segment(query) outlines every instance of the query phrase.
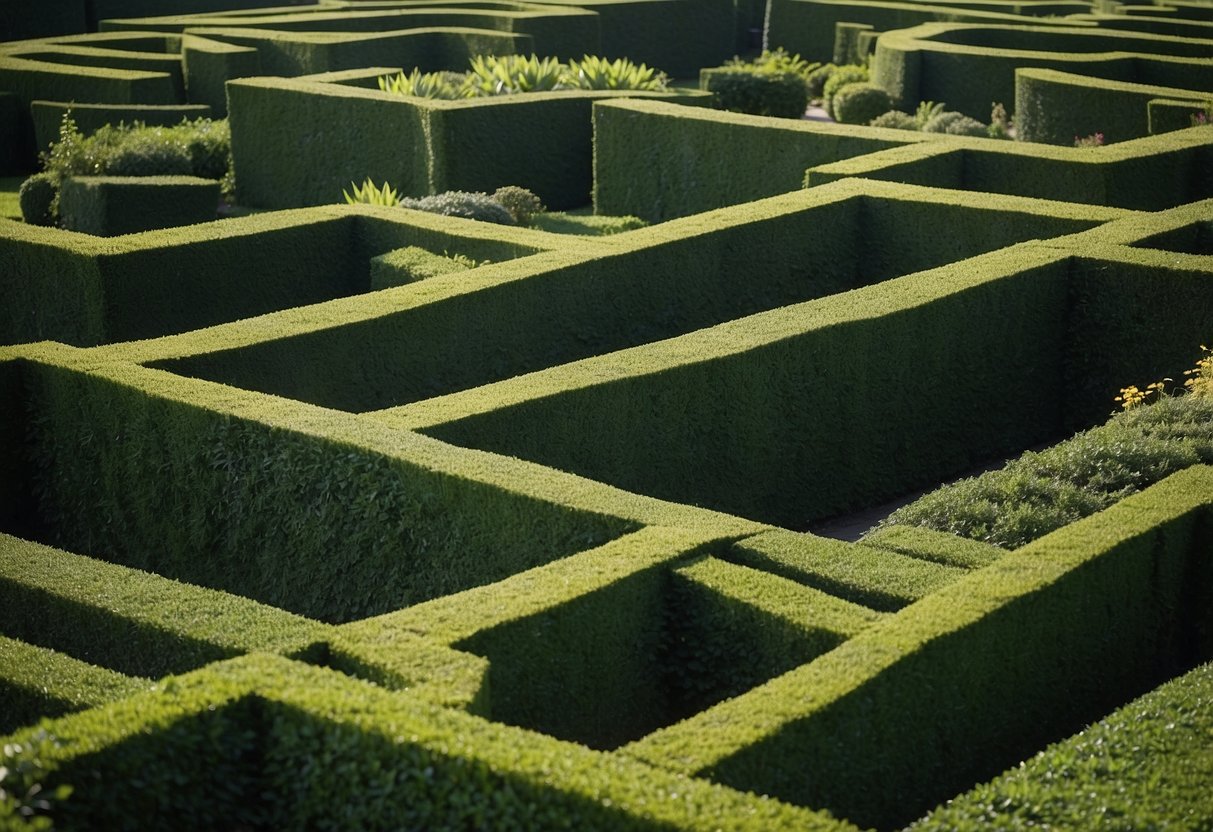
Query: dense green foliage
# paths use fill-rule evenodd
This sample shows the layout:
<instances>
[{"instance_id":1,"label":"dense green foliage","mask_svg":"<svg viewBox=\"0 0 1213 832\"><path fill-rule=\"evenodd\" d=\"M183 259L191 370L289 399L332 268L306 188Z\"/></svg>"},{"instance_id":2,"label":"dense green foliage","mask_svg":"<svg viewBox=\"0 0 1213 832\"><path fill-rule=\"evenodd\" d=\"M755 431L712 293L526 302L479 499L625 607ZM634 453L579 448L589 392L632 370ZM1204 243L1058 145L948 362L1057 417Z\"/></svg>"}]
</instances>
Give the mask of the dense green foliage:
<instances>
[{"instance_id":1,"label":"dense green foliage","mask_svg":"<svg viewBox=\"0 0 1213 832\"><path fill-rule=\"evenodd\" d=\"M1180 469L1199 463L1213 463L1213 398L1206 396L1166 397L1157 403L1119 413L1105 424L1040 452L1029 452L1002 468L943 487L894 512L881 526L899 524L923 526L1014 549L1080 518L1100 510Z\"/></svg>"},{"instance_id":2,"label":"dense green foliage","mask_svg":"<svg viewBox=\"0 0 1213 832\"><path fill-rule=\"evenodd\" d=\"M1213 664L1206 663L1130 703L1071 738L1055 744L1001 776L958 797L908 828L914 830L982 830L996 826L1000 829L1054 828L1134 830L1160 828L1202 829L1213 825L1213 802L1208 791L1213 776Z\"/></svg>"},{"instance_id":3,"label":"dense green foliage","mask_svg":"<svg viewBox=\"0 0 1213 832\"><path fill-rule=\"evenodd\" d=\"M467 71L463 73L446 71L426 73L415 67L410 73L379 77L377 81L380 90L398 95L448 100L564 90L619 90L660 91L668 88L664 74L626 59L609 60L590 55L563 63L554 57L485 54L474 56Z\"/></svg>"},{"instance_id":4,"label":"dense green foliage","mask_svg":"<svg viewBox=\"0 0 1213 832\"><path fill-rule=\"evenodd\" d=\"M833 102L833 111L835 119L840 123L857 124L868 124L882 114L888 112L891 106L891 100L887 92L877 85L866 82L857 82L845 86L834 95Z\"/></svg>"}]
</instances>

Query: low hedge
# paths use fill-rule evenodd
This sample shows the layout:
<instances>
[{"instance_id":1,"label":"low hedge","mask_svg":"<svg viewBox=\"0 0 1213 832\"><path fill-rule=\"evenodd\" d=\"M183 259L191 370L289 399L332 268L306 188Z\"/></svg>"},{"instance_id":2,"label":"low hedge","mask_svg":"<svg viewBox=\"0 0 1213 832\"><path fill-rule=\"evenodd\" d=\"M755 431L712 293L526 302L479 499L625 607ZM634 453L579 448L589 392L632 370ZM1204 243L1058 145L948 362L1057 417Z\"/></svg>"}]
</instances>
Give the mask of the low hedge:
<instances>
[{"instance_id":1,"label":"low hedge","mask_svg":"<svg viewBox=\"0 0 1213 832\"><path fill-rule=\"evenodd\" d=\"M342 189L367 178L389 182L405 196L419 196L453 190L491 192L504 185L520 185L537 194L552 210L584 206L591 191L592 146L590 108L596 100L627 97L654 98L705 104L711 101L709 94L696 92L558 91L452 101L398 96L390 93L304 79L261 79L234 80L228 87L233 152L239 200L245 204L277 208L330 203L339 199ZM378 123L380 139L369 141L361 124Z\"/></svg>"},{"instance_id":2,"label":"low hedge","mask_svg":"<svg viewBox=\"0 0 1213 832\"><path fill-rule=\"evenodd\" d=\"M829 816L669 773L659 769L433 706L325 671L264 655L233 660L166 682L155 691L5 738L5 763L13 774L6 785L17 796L40 784L56 826L65 830L147 824L148 819L172 817L175 828L205 829L236 824L268 828L351 826L366 829L396 827L436 829L490 826L503 830L588 828L603 829L760 830L791 827L812 832L844 832L855 828ZM130 795L115 795L112 783L136 781L142 786ZM61 783L73 786L69 797L57 792Z\"/></svg>"},{"instance_id":3,"label":"low hedge","mask_svg":"<svg viewBox=\"0 0 1213 832\"><path fill-rule=\"evenodd\" d=\"M735 543L728 553L729 558L754 568L770 572L874 610L895 611L960 578L964 573L959 569L891 551L849 544L812 535L781 531L773 531Z\"/></svg>"},{"instance_id":4,"label":"low hedge","mask_svg":"<svg viewBox=\"0 0 1213 832\"><path fill-rule=\"evenodd\" d=\"M963 832L988 828L992 825L1045 825L1057 828L1094 828L1114 823L1124 829L1145 829L1174 824L1191 829L1213 825L1213 805L1208 798L1208 785L1213 779L1213 756L1209 752L1209 737L1213 732L1213 712L1206 706L1213 694L1213 664L1203 664L1123 707L1073 737L1053 745L1003 775L952 800L908 828L914 830L948 829Z\"/></svg>"},{"instance_id":5,"label":"low hedge","mask_svg":"<svg viewBox=\"0 0 1213 832\"><path fill-rule=\"evenodd\" d=\"M129 675L155 678L192 669L209 662L254 651L299 653L322 639L327 631L316 623L234 595L198 587L0 534L0 633L51 648L91 664Z\"/></svg>"},{"instance_id":6,"label":"low hedge","mask_svg":"<svg viewBox=\"0 0 1213 832\"><path fill-rule=\"evenodd\" d=\"M215 220L218 208L220 188L219 181L189 176L104 176L100 177L70 177L61 186L59 207L61 222L69 230L101 236L113 236L155 229L194 224Z\"/></svg>"},{"instance_id":7,"label":"low hedge","mask_svg":"<svg viewBox=\"0 0 1213 832\"><path fill-rule=\"evenodd\" d=\"M685 718L814 659L880 619L873 611L772 574L707 556L672 572L667 605L663 657L675 716Z\"/></svg>"},{"instance_id":8,"label":"low hedge","mask_svg":"<svg viewBox=\"0 0 1213 832\"><path fill-rule=\"evenodd\" d=\"M700 71L700 88L714 94L717 107L724 110L755 115L799 119L803 117L808 106L808 94L803 76L794 72L763 72L741 67L727 67L705 68Z\"/></svg>"},{"instance_id":9,"label":"low hedge","mask_svg":"<svg viewBox=\"0 0 1213 832\"><path fill-rule=\"evenodd\" d=\"M1213 398L1198 396L1172 397L1116 415L1107 424L1078 435L1041 452L1029 452L1000 469L941 488L892 513L878 528L890 525L923 526L1013 550L1052 531L1105 508L1183 468L1200 463L1213 464Z\"/></svg>"},{"instance_id":10,"label":"low hedge","mask_svg":"<svg viewBox=\"0 0 1213 832\"><path fill-rule=\"evenodd\" d=\"M127 105L34 100L30 104L37 148L41 151L60 138L59 130L64 116L70 114L82 134L89 135L106 124L132 124L136 122L151 126L173 126L185 121L212 117L212 107L206 104L141 105L135 104Z\"/></svg>"}]
</instances>

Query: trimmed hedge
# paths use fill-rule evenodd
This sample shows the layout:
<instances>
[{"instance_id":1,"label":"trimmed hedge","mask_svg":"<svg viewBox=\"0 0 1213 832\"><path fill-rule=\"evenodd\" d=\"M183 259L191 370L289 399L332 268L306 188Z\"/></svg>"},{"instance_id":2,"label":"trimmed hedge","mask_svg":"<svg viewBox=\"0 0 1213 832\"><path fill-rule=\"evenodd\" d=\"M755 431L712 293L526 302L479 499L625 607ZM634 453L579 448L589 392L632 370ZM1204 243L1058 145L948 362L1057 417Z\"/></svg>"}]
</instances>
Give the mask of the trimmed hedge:
<instances>
[{"instance_id":1,"label":"trimmed hedge","mask_svg":"<svg viewBox=\"0 0 1213 832\"><path fill-rule=\"evenodd\" d=\"M0 712L0 732L8 733L45 717L52 717L92 707L131 695L150 686L150 682L102 669L54 651L0 635L0 699L5 703Z\"/></svg>"},{"instance_id":2,"label":"trimmed hedge","mask_svg":"<svg viewBox=\"0 0 1213 832\"><path fill-rule=\"evenodd\" d=\"M1015 72L1015 123L1018 140L1072 146L1076 139L1098 132L1103 134L1108 144L1146 136L1158 131L1151 130L1149 103L1157 98L1187 99L1189 111L1199 110L1203 100L1213 99L1213 92L1199 92L1195 86L1191 89L1116 81L1045 69L1020 69ZM1209 74L1209 87L1213 90L1213 73ZM1172 129L1192 126L1189 121Z\"/></svg>"},{"instance_id":3,"label":"trimmed hedge","mask_svg":"<svg viewBox=\"0 0 1213 832\"><path fill-rule=\"evenodd\" d=\"M598 100L627 97L658 98L688 103L709 103L709 95L697 92L577 91L546 92L456 101L416 98L305 79L245 79L228 85L234 165L241 203L269 207L291 207L335 202L350 181L388 181L405 196L419 196L453 190L489 192L506 185L520 185L537 194L547 206L556 209L584 206L591 191L591 104ZM376 140L363 129L366 123L377 123Z\"/></svg>"},{"instance_id":4,"label":"trimmed hedge","mask_svg":"<svg viewBox=\"0 0 1213 832\"><path fill-rule=\"evenodd\" d=\"M803 117L808 106L808 94L803 76L795 72L764 72L746 68L726 67L702 68L699 78L700 89L713 93L717 106L722 110L757 115L799 119Z\"/></svg>"},{"instance_id":5,"label":"trimmed hedge","mask_svg":"<svg viewBox=\"0 0 1213 832\"><path fill-rule=\"evenodd\" d=\"M1063 15L1090 11L1090 5L1080 2L989 2L975 3L885 2L881 0L775 0L771 3L766 33L770 48L780 47L813 60L838 60L836 34L841 24L862 24L881 32L904 29L920 24L941 21L971 23L1046 24L1045 15Z\"/></svg>"},{"instance_id":6,"label":"trimmed hedge","mask_svg":"<svg viewBox=\"0 0 1213 832\"><path fill-rule=\"evenodd\" d=\"M395 250L371 259L370 272L370 289L375 290L393 287L447 274L453 274L465 271L472 267L468 264L447 256L439 255L417 246L411 246Z\"/></svg>"},{"instance_id":7,"label":"trimmed hedge","mask_svg":"<svg viewBox=\"0 0 1213 832\"><path fill-rule=\"evenodd\" d=\"M62 225L69 230L101 236L114 236L161 228L193 224L214 220L218 209L220 185L218 181L189 176L101 176L97 177L71 177L65 180L61 188L59 208Z\"/></svg>"},{"instance_id":8,"label":"trimmed hedge","mask_svg":"<svg viewBox=\"0 0 1213 832\"><path fill-rule=\"evenodd\" d=\"M934 23L887 33L879 40L873 62L873 81L890 92L898 109L910 110L920 101L945 101L950 109L980 120L988 117L992 101L1009 102L1016 99L1015 73L1022 69L1079 70L1085 75L1117 81L1155 85L1213 87L1213 41L1120 31L1062 26L1004 26ZM1016 124L1026 114L1016 109Z\"/></svg>"},{"instance_id":9,"label":"trimmed hedge","mask_svg":"<svg viewBox=\"0 0 1213 832\"><path fill-rule=\"evenodd\" d=\"M1148 693L1071 738L1054 745L996 779L954 799L908 828L918 830L946 829L955 831L986 829L991 823L1095 828L1108 824L1111 817L1123 829L1144 829L1173 822L1192 829L1213 825L1213 804L1207 790L1213 779L1213 759L1208 742L1213 732L1213 713L1207 705L1213 695L1213 664L1205 664Z\"/></svg>"},{"instance_id":10,"label":"trimmed hedge","mask_svg":"<svg viewBox=\"0 0 1213 832\"><path fill-rule=\"evenodd\" d=\"M1010 549L1016 548L1059 528L1105 508L1179 470L1198 463L1213 464L1213 398L1184 395L1122 413L1105 424L1038 453L1029 452L1000 469L945 486L897 510L880 524L924 526Z\"/></svg>"},{"instance_id":11,"label":"trimmed hedge","mask_svg":"<svg viewBox=\"0 0 1213 832\"><path fill-rule=\"evenodd\" d=\"M14 774L6 785L19 795L36 782L49 799L56 827L65 830L145 824L148 818L172 817L176 829L209 829L237 824L261 828L352 826L363 829L492 827L499 830L598 829L762 830L791 827L812 832L844 832L855 828L823 814L742 793L438 707L317 669L262 655L229 661L164 683L156 691L47 724L43 733L27 731L5 738L5 763ZM130 794L115 794L112 783L137 781L142 786ZM58 785L72 784L71 797L56 795Z\"/></svg>"},{"instance_id":12,"label":"trimmed hedge","mask_svg":"<svg viewBox=\"0 0 1213 832\"><path fill-rule=\"evenodd\" d=\"M895 611L962 577L962 570L884 550L850 544L811 535L782 531L774 531L738 542L729 550L728 557L750 567L770 572L875 610Z\"/></svg>"},{"instance_id":13,"label":"trimmed hedge","mask_svg":"<svg viewBox=\"0 0 1213 832\"><path fill-rule=\"evenodd\" d=\"M985 192L1004 193L1047 199L1157 211L1213 197L1213 166L1213 132L1197 129L1187 129L1097 148L1064 148L960 137L943 137L943 141L913 144L810 168L805 172L804 183L811 187L849 176Z\"/></svg>"},{"instance_id":14,"label":"trimmed hedge","mask_svg":"<svg viewBox=\"0 0 1213 832\"><path fill-rule=\"evenodd\" d=\"M957 792L994 775L1039 749L1213 654L1213 570L1206 556L1208 515L1213 506L1213 467L1198 466L1177 474L1095 516L1082 520L976 571L869 628L808 665L622 749L620 753L692 775L826 809L864 826L899 828Z\"/></svg>"},{"instance_id":15,"label":"trimmed hedge","mask_svg":"<svg viewBox=\"0 0 1213 832\"><path fill-rule=\"evenodd\" d=\"M792 191L801 183L805 168L909 143L925 141L921 134L818 122L784 120L692 108L664 102L630 100L594 104L594 204L596 213L634 215L653 223Z\"/></svg>"},{"instance_id":16,"label":"trimmed hedge","mask_svg":"<svg viewBox=\"0 0 1213 832\"><path fill-rule=\"evenodd\" d=\"M832 649L881 618L873 611L771 574L707 556L673 572L666 615L665 674L669 680L677 715L684 718L795 668Z\"/></svg>"},{"instance_id":17,"label":"trimmed hedge","mask_svg":"<svg viewBox=\"0 0 1213 832\"><path fill-rule=\"evenodd\" d=\"M193 669L209 662L249 652L301 653L327 634L322 625L240 597L193 586L0 534L0 633L60 651L82 661L128 675L156 678Z\"/></svg>"},{"instance_id":18,"label":"trimmed hedge","mask_svg":"<svg viewBox=\"0 0 1213 832\"><path fill-rule=\"evenodd\" d=\"M50 346L29 352L22 369L32 432L24 449L31 464L37 522L48 542L201 585L221 588L322 620L350 620L490 581L607 540L635 527L632 522L541 497L515 480L508 488L481 472L487 462L368 422L358 426L328 411L277 401L137 367L109 365L85 371L74 365L76 352ZM162 473L150 479L138 473L149 464Z\"/></svg>"}]
</instances>

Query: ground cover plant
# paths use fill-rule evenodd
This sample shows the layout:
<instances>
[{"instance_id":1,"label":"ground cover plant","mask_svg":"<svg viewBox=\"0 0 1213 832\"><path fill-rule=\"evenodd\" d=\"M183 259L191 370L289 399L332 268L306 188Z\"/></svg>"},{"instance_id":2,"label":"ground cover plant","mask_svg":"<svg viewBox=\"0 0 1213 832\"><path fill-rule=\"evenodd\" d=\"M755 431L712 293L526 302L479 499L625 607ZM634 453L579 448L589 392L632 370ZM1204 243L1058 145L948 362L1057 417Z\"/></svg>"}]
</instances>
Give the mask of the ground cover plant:
<instances>
[{"instance_id":1,"label":"ground cover plant","mask_svg":"<svg viewBox=\"0 0 1213 832\"><path fill-rule=\"evenodd\" d=\"M93 32L0 46L1 160L25 181L48 124L77 121L47 153L40 193L88 233L0 217L0 830L108 827L881 830L1045 823L1083 828L1118 818L1130 827L1201 829L1212 815L1204 710L1213 645L1213 447L1209 345L1213 318L1213 131L1190 120L1208 98L1148 96L1204 84L1209 12L1193 1L1096 13L1085 3L908 4L878 0L776 0L758 47L756 4L601 1L590 6L385 0L215 11L181 0L155 18L108 18ZM805 531L1007 458L1005 469L933 494L854 543ZM121 220L170 213L227 171L227 124L237 187L232 215L139 232ZM1131 44L1146 51L1078 81L1049 64L1064 45ZM836 122L760 115L775 90L825 102ZM1013 126L1110 137L1099 147L1004 141ZM1067 119L1064 101L1079 87L1110 107L1106 125ZM670 91L617 88L644 63L678 70ZM172 178L119 176L123 157L176 160ZM976 136L965 101L1005 101ZM1009 72L1001 60L1027 43L1040 65ZM105 0L84 14L134 14L124 0ZM742 97L741 112L714 109L712 93ZM195 156L225 162L190 182ZM488 93L464 99L427 96L460 87Z\"/></svg>"}]
</instances>

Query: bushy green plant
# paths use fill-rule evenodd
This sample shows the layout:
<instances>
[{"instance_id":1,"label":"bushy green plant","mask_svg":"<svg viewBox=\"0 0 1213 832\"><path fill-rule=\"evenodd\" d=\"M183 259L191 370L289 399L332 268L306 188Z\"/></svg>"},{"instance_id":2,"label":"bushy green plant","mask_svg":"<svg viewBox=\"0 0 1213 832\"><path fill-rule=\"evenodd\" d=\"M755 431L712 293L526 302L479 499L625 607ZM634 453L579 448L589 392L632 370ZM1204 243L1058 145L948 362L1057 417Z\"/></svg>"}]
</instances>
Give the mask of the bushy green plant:
<instances>
[{"instance_id":1,"label":"bushy green plant","mask_svg":"<svg viewBox=\"0 0 1213 832\"><path fill-rule=\"evenodd\" d=\"M477 192L449 191L439 194L417 198L402 198L399 206L449 216L453 216L513 226L515 222L509 211L488 194Z\"/></svg>"},{"instance_id":2,"label":"bushy green plant","mask_svg":"<svg viewBox=\"0 0 1213 832\"><path fill-rule=\"evenodd\" d=\"M947 111L930 118L920 129L924 132L986 137L988 126L959 112Z\"/></svg>"},{"instance_id":3,"label":"bushy green plant","mask_svg":"<svg viewBox=\"0 0 1213 832\"><path fill-rule=\"evenodd\" d=\"M570 60L561 75L560 86L573 89L608 90L638 90L658 91L667 89L667 79L664 74L643 64L637 64L627 59L608 60L604 58L585 55L581 61Z\"/></svg>"},{"instance_id":4,"label":"bushy green plant","mask_svg":"<svg viewBox=\"0 0 1213 832\"><path fill-rule=\"evenodd\" d=\"M825 83L822 93L823 106L832 117L836 118L833 108L833 101L836 95L847 85L857 83L868 82L870 77L868 69L860 65L843 65L836 68Z\"/></svg>"},{"instance_id":5,"label":"bushy green plant","mask_svg":"<svg viewBox=\"0 0 1213 832\"><path fill-rule=\"evenodd\" d=\"M937 116L941 115L946 112L946 104L942 102L921 101L917 107L914 116L917 129L921 130L930 121Z\"/></svg>"},{"instance_id":6,"label":"bushy green plant","mask_svg":"<svg viewBox=\"0 0 1213 832\"><path fill-rule=\"evenodd\" d=\"M891 96L883 88L869 82L860 82L846 85L834 96L833 103L834 118L840 123L855 124L867 124L884 113L889 112L892 105Z\"/></svg>"},{"instance_id":7,"label":"bushy green plant","mask_svg":"<svg viewBox=\"0 0 1213 832\"><path fill-rule=\"evenodd\" d=\"M540 198L527 189L517 186L503 186L495 191L492 195L492 199L506 209L517 224L525 226L529 225L533 216L544 212L546 208Z\"/></svg>"},{"instance_id":8,"label":"bushy green plant","mask_svg":"<svg viewBox=\"0 0 1213 832\"><path fill-rule=\"evenodd\" d=\"M450 100L464 97L464 92L460 85L452 83L450 77L451 73L442 72L424 73L418 68L414 68L410 74L406 75L402 72L395 76L382 76L378 78L378 85L380 90L398 95Z\"/></svg>"},{"instance_id":9,"label":"bushy green plant","mask_svg":"<svg viewBox=\"0 0 1213 832\"><path fill-rule=\"evenodd\" d=\"M923 526L1012 549L1101 509L1192 464L1213 462L1213 396L1163 396L1151 404L1133 404L1101 426L1040 452L1029 452L998 470L945 486L894 512L880 526L897 524Z\"/></svg>"},{"instance_id":10,"label":"bushy green plant","mask_svg":"<svg viewBox=\"0 0 1213 832\"><path fill-rule=\"evenodd\" d=\"M780 47L773 50L764 50L758 57L748 61L735 57L723 65L727 67L734 68L750 69L761 72L780 73L792 73L805 77L820 66L820 63L807 61L798 54L789 53Z\"/></svg>"},{"instance_id":11,"label":"bushy green plant","mask_svg":"<svg viewBox=\"0 0 1213 832\"><path fill-rule=\"evenodd\" d=\"M869 126L909 130L918 130L918 123L914 116L908 113L897 110L890 110L869 121Z\"/></svg>"},{"instance_id":12,"label":"bushy green plant","mask_svg":"<svg viewBox=\"0 0 1213 832\"><path fill-rule=\"evenodd\" d=\"M381 188L376 186L369 176L360 186L351 182L352 192L344 190L342 192L347 204L366 204L391 207L395 207L401 203L399 192L385 181Z\"/></svg>"},{"instance_id":13,"label":"bushy green plant","mask_svg":"<svg viewBox=\"0 0 1213 832\"><path fill-rule=\"evenodd\" d=\"M466 82L466 89L477 95L497 95L547 91L560 88L565 69L558 59L549 57L541 58L533 54L529 56L515 55L480 55L472 59Z\"/></svg>"},{"instance_id":14,"label":"bushy green plant","mask_svg":"<svg viewBox=\"0 0 1213 832\"><path fill-rule=\"evenodd\" d=\"M19 203L23 219L26 223L38 225L51 225L54 221L52 210L57 194L56 180L50 174L43 172L29 177L22 183L19 193Z\"/></svg>"},{"instance_id":15,"label":"bushy green plant","mask_svg":"<svg viewBox=\"0 0 1213 832\"><path fill-rule=\"evenodd\" d=\"M839 67L833 63L826 63L812 70L806 74L805 81L808 94L811 100L820 100L824 93L825 85Z\"/></svg>"}]
</instances>

